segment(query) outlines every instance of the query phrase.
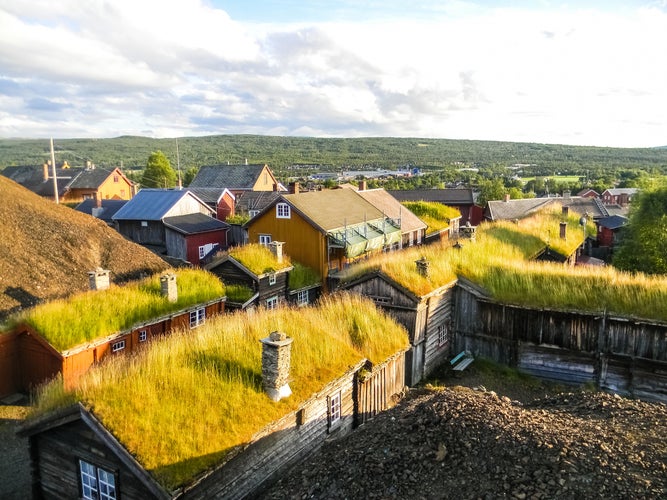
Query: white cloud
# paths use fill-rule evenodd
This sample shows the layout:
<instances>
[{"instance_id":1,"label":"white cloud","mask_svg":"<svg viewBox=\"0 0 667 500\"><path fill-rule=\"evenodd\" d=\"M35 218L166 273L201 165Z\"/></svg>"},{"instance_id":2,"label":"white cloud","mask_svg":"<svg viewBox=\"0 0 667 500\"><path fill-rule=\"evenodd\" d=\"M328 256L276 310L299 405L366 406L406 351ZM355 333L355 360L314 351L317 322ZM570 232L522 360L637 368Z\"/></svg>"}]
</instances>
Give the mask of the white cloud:
<instances>
[{"instance_id":1,"label":"white cloud","mask_svg":"<svg viewBox=\"0 0 667 500\"><path fill-rule=\"evenodd\" d=\"M0 1L0 123L1 136L105 136L146 133L157 136L227 133L300 134L331 136L386 135L505 140L627 146L650 146L666 144L667 68L661 63L663 47L667 46L667 14L658 7L604 11L583 7L556 7L536 9L485 8L469 2L447 2L441 15L433 8L430 18L288 24L242 24L200 0L173 1L145 0L30 2Z\"/></svg>"}]
</instances>

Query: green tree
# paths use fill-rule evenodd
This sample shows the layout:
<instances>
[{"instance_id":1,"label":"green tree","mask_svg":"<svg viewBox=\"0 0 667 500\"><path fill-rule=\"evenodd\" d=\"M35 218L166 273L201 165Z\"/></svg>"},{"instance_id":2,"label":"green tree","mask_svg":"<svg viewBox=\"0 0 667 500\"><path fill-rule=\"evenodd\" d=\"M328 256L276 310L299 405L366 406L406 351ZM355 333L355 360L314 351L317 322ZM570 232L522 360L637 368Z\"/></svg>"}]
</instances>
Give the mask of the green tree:
<instances>
[{"instance_id":1,"label":"green tree","mask_svg":"<svg viewBox=\"0 0 667 500\"><path fill-rule=\"evenodd\" d=\"M477 203L483 207L488 201L502 200L507 192L503 182L501 179L495 179L491 180L482 180L480 183L480 192Z\"/></svg>"},{"instance_id":2,"label":"green tree","mask_svg":"<svg viewBox=\"0 0 667 500\"><path fill-rule=\"evenodd\" d=\"M649 274L667 274L667 188L664 187L656 190L643 192L634 199L629 221L622 231L622 239L613 259L613 263L617 268L628 271L637 271Z\"/></svg>"},{"instance_id":3,"label":"green tree","mask_svg":"<svg viewBox=\"0 0 667 500\"><path fill-rule=\"evenodd\" d=\"M183 185L188 187L198 172L199 168L195 166L191 166L185 171L183 179Z\"/></svg>"},{"instance_id":4,"label":"green tree","mask_svg":"<svg viewBox=\"0 0 667 500\"><path fill-rule=\"evenodd\" d=\"M146 168L143 175L141 183L142 187L157 188L170 188L175 186L177 181L177 176L168 159L161 151L155 151L149 156Z\"/></svg>"}]
</instances>

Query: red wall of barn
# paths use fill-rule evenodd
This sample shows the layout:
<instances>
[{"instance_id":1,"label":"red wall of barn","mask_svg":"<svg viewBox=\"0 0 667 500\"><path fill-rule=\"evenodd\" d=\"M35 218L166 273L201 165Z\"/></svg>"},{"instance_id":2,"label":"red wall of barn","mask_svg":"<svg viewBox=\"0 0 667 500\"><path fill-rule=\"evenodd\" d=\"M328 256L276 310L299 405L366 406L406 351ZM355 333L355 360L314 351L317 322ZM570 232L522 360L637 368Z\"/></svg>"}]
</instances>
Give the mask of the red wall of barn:
<instances>
[{"instance_id":1,"label":"red wall of barn","mask_svg":"<svg viewBox=\"0 0 667 500\"><path fill-rule=\"evenodd\" d=\"M199 247L211 243L217 243L223 248L227 246L226 237L227 230L219 230L192 235L186 237L187 253L187 260L195 265L199 264Z\"/></svg>"}]
</instances>

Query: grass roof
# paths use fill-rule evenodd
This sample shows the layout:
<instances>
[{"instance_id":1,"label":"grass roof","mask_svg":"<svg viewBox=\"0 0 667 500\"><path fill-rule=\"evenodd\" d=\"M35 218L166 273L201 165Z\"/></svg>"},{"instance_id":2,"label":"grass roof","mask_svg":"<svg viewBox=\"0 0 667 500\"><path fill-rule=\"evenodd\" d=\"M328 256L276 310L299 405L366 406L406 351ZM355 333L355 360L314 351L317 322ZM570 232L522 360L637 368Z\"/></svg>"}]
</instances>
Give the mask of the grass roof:
<instances>
[{"instance_id":1,"label":"grass roof","mask_svg":"<svg viewBox=\"0 0 667 500\"><path fill-rule=\"evenodd\" d=\"M290 271L288 281L288 286L290 290L295 290L309 286L319 284L322 280L318 273L314 269L296 262L295 262L292 270Z\"/></svg>"},{"instance_id":2,"label":"grass roof","mask_svg":"<svg viewBox=\"0 0 667 500\"><path fill-rule=\"evenodd\" d=\"M221 297L225 295L225 287L215 275L201 270L179 270L174 272L177 277L178 300L174 304L161 295L160 273L142 281L124 286L112 286L106 290L85 292L66 299L57 300L37 306L13 318L12 324L24 322L31 326L60 352L87 342L129 329L135 325L201 303Z\"/></svg>"},{"instance_id":3,"label":"grass roof","mask_svg":"<svg viewBox=\"0 0 667 500\"><path fill-rule=\"evenodd\" d=\"M349 294L337 294L320 300L318 307L263 309L251 316L241 313L216 317L198 329L167 337L134 356L114 357L92 369L80 379L78 389L66 393L58 379L44 387L39 395L34 416L79 401L88 407L153 476L169 490L186 484L237 447L247 443L266 425L294 410L333 380L364 359L377 363L408 347L407 332L365 298ZM261 386L261 340L276 330L282 331L295 340L292 345L290 382L293 395L274 404L264 393Z\"/></svg>"},{"instance_id":4,"label":"grass roof","mask_svg":"<svg viewBox=\"0 0 667 500\"><path fill-rule=\"evenodd\" d=\"M278 260L271 250L264 245L255 243L234 247L229 250L229 255L239 262L245 267L256 275L279 271L291 267L292 265L288 256L283 254L282 262L278 262Z\"/></svg>"},{"instance_id":5,"label":"grass roof","mask_svg":"<svg viewBox=\"0 0 667 500\"><path fill-rule=\"evenodd\" d=\"M380 271L418 296L423 296L455 280L457 276L463 276L486 289L490 295L499 301L535 307L547 307L609 312L617 314L667 321L667 277L653 277L622 272L610 267L573 267L555 263L534 261L535 256L547 247L568 256L583 242L584 232L579 223L579 215L571 211L567 217L562 215L560 207L552 207L517 222L502 221L478 225L476 240L460 239L461 249L453 248L451 244L412 247L403 251L383 254L352 266L339 275L346 283L374 270ZM425 257L430 262L429 277L423 277L417 271L415 261ZM560 225L563 221L567 223L567 238L560 239ZM588 235L593 232L592 223L585 228Z\"/></svg>"},{"instance_id":6,"label":"grass roof","mask_svg":"<svg viewBox=\"0 0 667 500\"><path fill-rule=\"evenodd\" d=\"M449 227L451 219L461 217L461 213L458 209L444 205L439 202L415 201L405 201L401 203L423 221L427 226L427 234L439 231Z\"/></svg>"}]
</instances>

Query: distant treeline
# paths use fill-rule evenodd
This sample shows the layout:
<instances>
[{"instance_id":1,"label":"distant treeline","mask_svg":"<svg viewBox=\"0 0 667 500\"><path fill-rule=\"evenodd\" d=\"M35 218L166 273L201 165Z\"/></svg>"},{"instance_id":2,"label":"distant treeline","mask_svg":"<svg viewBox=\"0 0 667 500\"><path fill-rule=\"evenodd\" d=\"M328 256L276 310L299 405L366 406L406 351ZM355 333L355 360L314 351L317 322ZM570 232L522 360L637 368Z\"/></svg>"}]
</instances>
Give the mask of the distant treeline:
<instances>
[{"instance_id":1,"label":"distant treeline","mask_svg":"<svg viewBox=\"0 0 667 500\"><path fill-rule=\"evenodd\" d=\"M267 163L280 177L300 176L303 171L329 171L372 169L396 169L408 166L428 170L475 168L482 170L501 170L519 165L522 175L589 175L594 178L622 170L640 170L652 175L667 174L667 148L615 148L487 141L411 138L324 138L247 135L220 135L215 136L162 139L128 136L105 139L54 139L56 162L68 161L71 165L83 165L88 160L99 166L110 167L122 166L126 170L143 169L151 152L161 150L169 159L175 169L178 165L183 170L213 164ZM6 166L40 164L50 158L49 139L0 139L0 169Z\"/></svg>"}]
</instances>

